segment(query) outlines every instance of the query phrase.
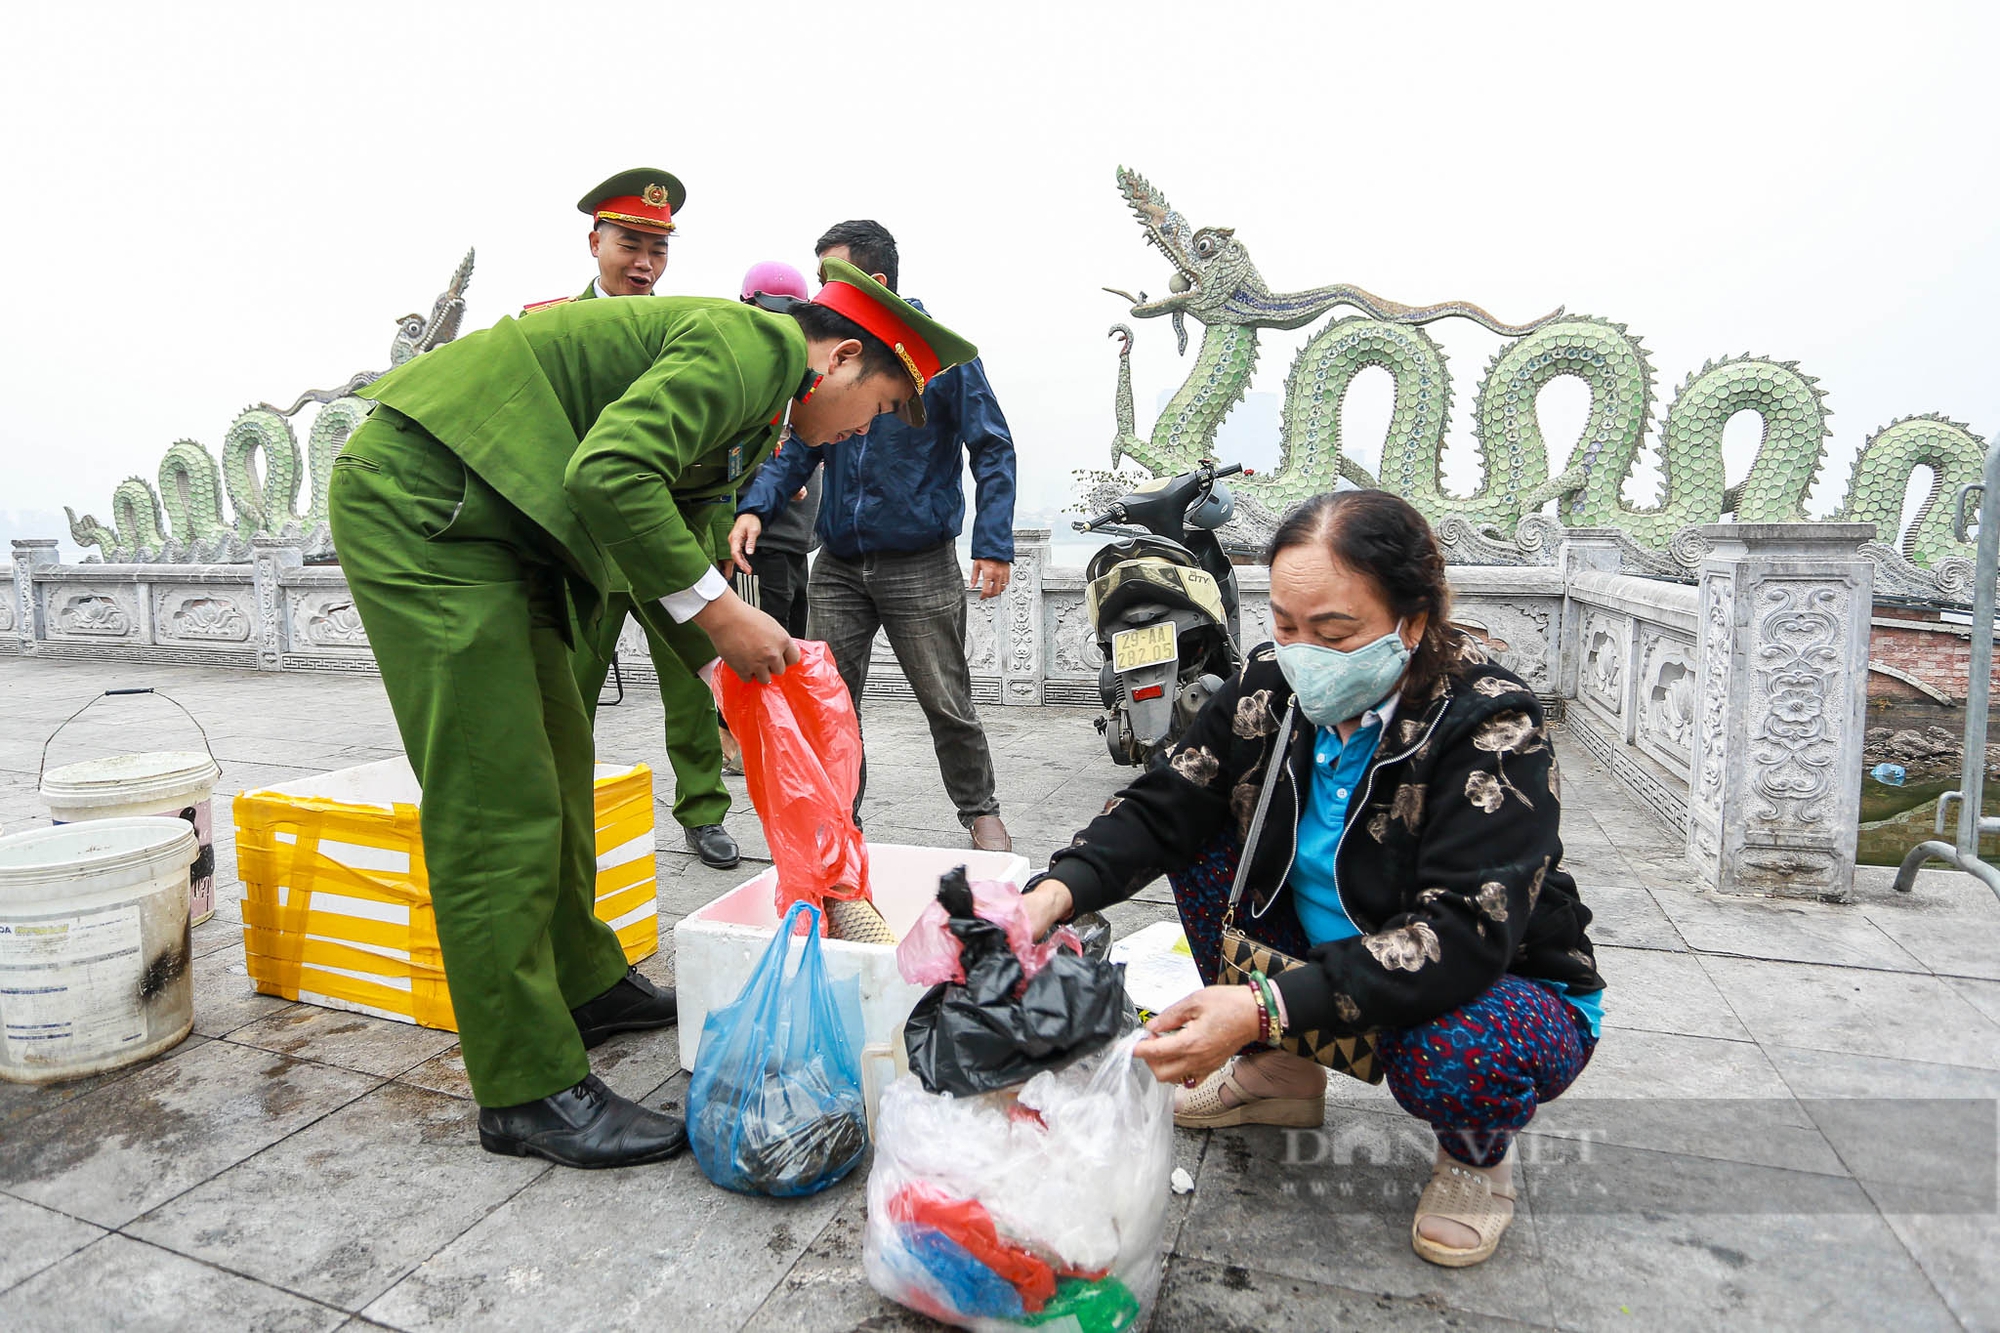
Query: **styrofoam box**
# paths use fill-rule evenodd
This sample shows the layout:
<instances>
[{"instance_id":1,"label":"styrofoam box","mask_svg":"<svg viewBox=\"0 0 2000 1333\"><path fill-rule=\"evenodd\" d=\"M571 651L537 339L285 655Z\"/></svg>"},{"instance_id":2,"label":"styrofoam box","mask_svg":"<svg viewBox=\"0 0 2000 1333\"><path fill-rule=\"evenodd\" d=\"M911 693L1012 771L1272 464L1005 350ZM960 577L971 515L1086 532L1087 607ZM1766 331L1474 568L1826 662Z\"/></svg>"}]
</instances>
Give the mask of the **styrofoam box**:
<instances>
[{"instance_id":1,"label":"styrofoam box","mask_svg":"<svg viewBox=\"0 0 2000 1333\"><path fill-rule=\"evenodd\" d=\"M778 873L774 867L687 915L674 928L681 1065L693 1070L707 1014L734 1002L773 938L778 922L775 895ZM891 930L901 939L936 893L939 877L956 867L965 866L970 879L1003 881L1021 887L1029 876L1029 861L1018 854L869 842L870 894ZM905 982L897 969L894 946L823 939L823 957L829 974L835 981L858 976L866 1043L904 1068L901 1026L927 988ZM875 1087L871 1078L870 1115L872 1120Z\"/></svg>"}]
</instances>

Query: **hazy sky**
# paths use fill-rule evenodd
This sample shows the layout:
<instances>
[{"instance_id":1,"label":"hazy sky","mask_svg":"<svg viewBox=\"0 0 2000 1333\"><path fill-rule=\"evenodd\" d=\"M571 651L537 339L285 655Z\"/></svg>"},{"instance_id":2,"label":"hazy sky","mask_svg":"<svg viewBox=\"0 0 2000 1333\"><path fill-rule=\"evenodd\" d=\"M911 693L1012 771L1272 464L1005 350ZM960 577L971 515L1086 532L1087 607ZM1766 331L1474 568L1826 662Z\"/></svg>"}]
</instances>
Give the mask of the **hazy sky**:
<instances>
[{"instance_id":1,"label":"hazy sky","mask_svg":"<svg viewBox=\"0 0 2000 1333\"><path fill-rule=\"evenodd\" d=\"M1835 503L1862 438L1898 414L1943 410L1988 435L2000 422L1990 320L2000 298L1993 5L1784 5L1128 4L886 5L208 4L10 6L0 47L5 321L0 510L107 509L111 488L187 436L216 449L237 410L385 366L395 316L427 307L468 245L478 247L467 328L583 285L592 272L575 197L612 171L644 163L674 170L690 188L664 292L729 295L754 260L811 264L810 242L832 220L875 216L900 238L905 287L978 342L1021 449L1024 503L1055 504L1072 468L1106 462L1116 358L1104 330L1125 311L1101 286L1163 291L1169 272L1120 203L1113 168L1139 168L1194 222L1234 225L1274 290L1348 281L1409 304L1461 297L1518 320L1560 305L1625 321L1652 350L1661 402L1706 358L1750 351L1798 361L1829 390L1834 429L1819 507ZM1141 325L1135 361L1143 430L1158 398L1188 372L1163 321ZM1436 325L1453 357L1455 440L1468 441L1471 390L1497 340L1475 329ZM1357 386L1349 437L1372 462L1388 407L1385 381ZM1305 332L1267 336L1256 389L1275 393ZM1556 439L1574 439L1582 397L1555 389L1544 404Z\"/></svg>"}]
</instances>

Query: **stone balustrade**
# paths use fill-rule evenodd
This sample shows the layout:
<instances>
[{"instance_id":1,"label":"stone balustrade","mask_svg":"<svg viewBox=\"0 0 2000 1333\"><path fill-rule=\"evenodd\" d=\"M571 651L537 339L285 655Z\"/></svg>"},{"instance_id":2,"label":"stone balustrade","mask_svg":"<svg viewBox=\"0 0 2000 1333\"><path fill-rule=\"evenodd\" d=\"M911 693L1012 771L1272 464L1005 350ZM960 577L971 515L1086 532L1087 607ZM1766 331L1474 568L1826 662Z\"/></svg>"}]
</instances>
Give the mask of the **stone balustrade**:
<instances>
[{"instance_id":1,"label":"stone balustrade","mask_svg":"<svg viewBox=\"0 0 2000 1333\"><path fill-rule=\"evenodd\" d=\"M1867 524L1720 524L1700 530L1710 546L1695 585L1624 573L1630 549L1614 530L1567 529L1552 565L1453 565L1454 616L1536 691L1587 749L1688 839L1690 872L1720 891L1843 899L1851 882L1860 779L1873 563L1861 547L1874 533ZM287 670L374 671L366 636L337 565L306 565L296 546L259 538L248 565L60 565L54 541L15 541L12 581L0 586L0 653ZM1083 570L1052 564L1048 529L1020 529L1011 587L990 601L968 594L966 647L979 703L999 706L1098 705L1101 656L1086 616ZM1238 568L1245 644L1271 638L1267 571ZM628 684L652 679L643 636L628 624L619 655ZM878 640L870 694L909 695L885 640Z\"/></svg>"}]
</instances>

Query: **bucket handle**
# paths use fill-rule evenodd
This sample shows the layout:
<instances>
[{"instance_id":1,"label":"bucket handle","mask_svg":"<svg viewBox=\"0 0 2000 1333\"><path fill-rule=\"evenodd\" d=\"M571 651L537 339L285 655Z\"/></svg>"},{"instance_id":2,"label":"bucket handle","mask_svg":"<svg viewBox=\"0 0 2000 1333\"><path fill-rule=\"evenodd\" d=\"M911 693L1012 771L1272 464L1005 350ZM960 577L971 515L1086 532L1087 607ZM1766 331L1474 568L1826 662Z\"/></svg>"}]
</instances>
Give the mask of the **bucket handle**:
<instances>
[{"instance_id":1,"label":"bucket handle","mask_svg":"<svg viewBox=\"0 0 2000 1333\"><path fill-rule=\"evenodd\" d=\"M102 699L115 696L150 695L170 703L182 712L201 735L204 749L220 770L220 761L215 758L211 744L204 728L189 710L177 700L151 687L128 687L106 690L92 697L58 726L45 741L38 770L37 788L45 774L48 751L54 740L70 723Z\"/></svg>"}]
</instances>

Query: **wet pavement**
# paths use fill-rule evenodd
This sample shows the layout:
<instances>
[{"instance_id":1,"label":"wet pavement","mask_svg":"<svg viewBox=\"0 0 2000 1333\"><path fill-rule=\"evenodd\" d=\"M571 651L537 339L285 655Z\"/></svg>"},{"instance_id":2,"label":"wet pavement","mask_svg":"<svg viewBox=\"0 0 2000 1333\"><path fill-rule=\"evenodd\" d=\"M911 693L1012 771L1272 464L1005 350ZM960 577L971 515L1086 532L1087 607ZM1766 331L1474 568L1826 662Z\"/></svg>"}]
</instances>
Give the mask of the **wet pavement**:
<instances>
[{"instance_id":1,"label":"wet pavement","mask_svg":"<svg viewBox=\"0 0 2000 1333\"><path fill-rule=\"evenodd\" d=\"M1169 1202L1171 1252L1154 1329L1830 1327L2000 1328L1995 1163L2000 1157L2000 903L1967 877L1927 871L1910 898L1890 894L1887 870L1863 868L1852 905L1722 899L1690 887L1671 831L1557 732L1564 767L1566 863L1582 886L1609 991L1605 1034L1590 1067L1523 1137L1520 1212L1497 1257L1475 1270L1439 1270L1411 1253L1408 1216L1430 1161L1425 1134L1381 1088L1336 1080L1321 1131L1229 1130L1176 1137L1196 1189ZM245 974L229 802L217 799L218 915L195 932L196 1033L168 1054L136 1068L45 1089L0 1083L0 1328L25 1329L900 1329L936 1326L873 1295L860 1269L862 1175L805 1201L750 1200L709 1186L692 1161L604 1173L484 1154L452 1034L255 995ZM129 684L165 688L201 718L226 772L218 796L398 753L387 705L376 679L0 658L0 830L17 831L47 818L34 793L41 741L96 691ZM1096 811L1120 782L1083 710L986 707L1004 818L1037 867ZM868 834L881 841L963 845L915 705L870 698ZM671 818L657 699L636 688L600 719L601 754L656 766L662 953L642 967L670 981L672 923L763 867L711 872L687 854ZM140 699L106 701L60 739L50 762L183 744L171 709ZM596 1070L619 1092L677 1110L684 1090L674 1031L616 1037L593 1053ZM1112 913L1121 932L1172 915L1164 881ZM753 859L765 848L737 778L730 824Z\"/></svg>"}]
</instances>

